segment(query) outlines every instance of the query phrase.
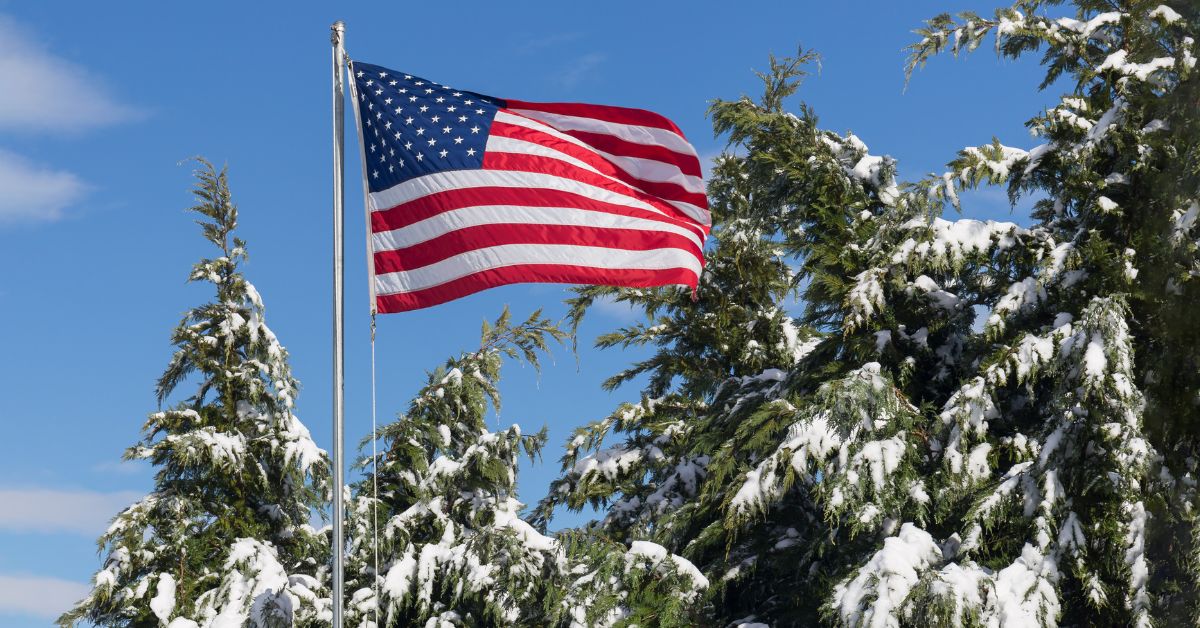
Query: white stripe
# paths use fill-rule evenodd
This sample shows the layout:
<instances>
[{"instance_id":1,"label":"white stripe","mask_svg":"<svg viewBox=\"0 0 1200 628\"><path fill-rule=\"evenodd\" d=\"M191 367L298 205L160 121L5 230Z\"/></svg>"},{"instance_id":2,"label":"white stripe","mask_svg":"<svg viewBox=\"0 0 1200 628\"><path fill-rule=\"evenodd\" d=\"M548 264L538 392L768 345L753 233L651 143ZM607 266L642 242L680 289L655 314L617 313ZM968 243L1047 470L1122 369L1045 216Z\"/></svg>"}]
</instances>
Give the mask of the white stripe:
<instances>
[{"instance_id":1,"label":"white stripe","mask_svg":"<svg viewBox=\"0 0 1200 628\"><path fill-rule=\"evenodd\" d=\"M701 178L685 174L677 165L657 160L637 157L615 155L598 149L577 138L566 134L550 126L523 116L514 115L501 110L495 117L496 121L542 132L596 154L605 159L635 179L654 182L674 183L679 185L687 191L695 193L704 193L705 189Z\"/></svg>"},{"instance_id":2,"label":"white stripe","mask_svg":"<svg viewBox=\"0 0 1200 628\"><path fill-rule=\"evenodd\" d=\"M603 173L596 168L576 158L539 143L496 135L492 135L488 138L485 150L494 153L501 153L547 157L578 167L610 181L622 187L631 189L679 208L690 216L695 218L698 214L707 218L708 213L694 205L681 201L672 200L643 190L635 185L622 180L614 176Z\"/></svg>"},{"instance_id":3,"label":"white stripe","mask_svg":"<svg viewBox=\"0 0 1200 628\"><path fill-rule=\"evenodd\" d=\"M606 269L632 269L661 270L679 268L690 270L699 276L702 262L693 254L681 249L671 248L641 251L570 245L504 245L474 250L413 270L376 275L377 295L385 295L416 291L444 284L488 269L527 264L547 264L570 265Z\"/></svg>"},{"instance_id":4,"label":"white stripe","mask_svg":"<svg viewBox=\"0 0 1200 628\"><path fill-rule=\"evenodd\" d=\"M698 158L694 148L683 138L674 132L658 128L609 122L592 118L551 113L526 109L508 108L509 111L541 121L561 130L574 130L607 134L635 143L654 146L661 146L678 153Z\"/></svg>"},{"instance_id":5,"label":"white stripe","mask_svg":"<svg viewBox=\"0 0 1200 628\"><path fill-rule=\"evenodd\" d=\"M504 205L491 205L469 207L446 212L395 230L372 234L374 252L402 249L460 229L484 225L509 224L540 224L667 232L673 233L689 238L700 251L703 245L698 235L693 230L659 221L566 207L535 207Z\"/></svg>"},{"instance_id":6,"label":"white stripe","mask_svg":"<svg viewBox=\"0 0 1200 628\"><path fill-rule=\"evenodd\" d=\"M665 216L669 214L649 203L630 196L568 178L545 174L511 171L471 169L438 172L410 179L385 190L369 193L372 211L384 210L433 194L450 190L480 187L500 187L524 189L543 188L574 193L599 201L653 212Z\"/></svg>"}]
</instances>

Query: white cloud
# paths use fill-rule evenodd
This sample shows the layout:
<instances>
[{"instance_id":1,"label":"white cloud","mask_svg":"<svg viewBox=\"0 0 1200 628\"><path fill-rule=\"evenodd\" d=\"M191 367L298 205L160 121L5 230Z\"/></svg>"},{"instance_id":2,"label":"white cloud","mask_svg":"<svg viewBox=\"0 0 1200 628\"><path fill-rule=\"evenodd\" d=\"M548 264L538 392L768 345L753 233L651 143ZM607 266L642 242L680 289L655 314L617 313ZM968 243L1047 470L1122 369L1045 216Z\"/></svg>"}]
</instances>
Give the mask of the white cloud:
<instances>
[{"instance_id":1,"label":"white cloud","mask_svg":"<svg viewBox=\"0 0 1200 628\"><path fill-rule=\"evenodd\" d=\"M611 295L602 295L593 302L592 307L593 310L602 314L626 323L632 322L638 319L641 315L641 310L628 302L619 302Z\"/></svg>"},{"instance_id":2,"label":"white cloud","mask_svg":"<svg viewBox=\"0 0 1200 628\"><path fill-rule=\"evenodd\" d=\"M0 489L0 531L49 533L62 532L96 536L105 530L112 517L141 497L140 493L131 491L109 492L79 491L45 489Z\"/></svg>"},{"instance_id":3,"label":"white cloud","mask_svg":"<svg viewBox=\"0 0 1200 628\"><path fill-rule=\"evenodd\" d=\"M561 75L559 79L564 87L569 88L576 86L584 79L598 66L606 59L606 55L596 52L592 52L577 58Z\"/></svg>"},{"instance_id":4,"label":"white cloud","mask_svg":"<svg viewBox=\"0 0 1200 628\"><path fill-rule=\"evenodd\" d=\"M40 43L27 35L27 30L7 16L0 15L0 97L0 131L72 131L101 126L129 119L137 115L136 110L115 100L104 86L85 69L51 53Z\"/></svg>"},{"instance_id":5,"label":"white cloud","mask_svg":"<svg viewBox=\"0 0 1200 628\"><path fill-rule=\"evenodd\" d=\"M52 619L56 618L89 593L91 587L78 582L53 578L23 575L0 574L0 615L6 614L29 615L41 618Z\"/></svg>"},{"instance_id":6,"label":"white cloud","mask_svg":"<svg viewBox=\"0 0 1200 628\"><path fill-rule=\"evenodd\" d=\"M0 226L16 223L41 222L53 221L62 217L64 209L79 201L87 193L88 186L74 174L65 171L55 170L34 164L15 154L0 149L0 199Z\"/></svg>"}]
</instances>

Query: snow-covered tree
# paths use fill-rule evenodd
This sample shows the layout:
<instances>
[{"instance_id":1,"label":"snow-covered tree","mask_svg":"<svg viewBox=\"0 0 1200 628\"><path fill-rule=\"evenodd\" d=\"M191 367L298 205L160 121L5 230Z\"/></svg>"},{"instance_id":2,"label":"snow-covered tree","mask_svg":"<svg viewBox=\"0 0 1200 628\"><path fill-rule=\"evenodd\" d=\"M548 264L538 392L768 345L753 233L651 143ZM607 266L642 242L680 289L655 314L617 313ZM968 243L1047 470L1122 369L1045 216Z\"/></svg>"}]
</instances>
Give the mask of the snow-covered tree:
<instances>
[{"instance_id":1,"label":"snow-covered tree","mask_svg":"<svg viewBox=\"0 0 1200 628\"><path fill-rule=\"evenodd\" d=\"M604 529L622 539L648 537L691 560L709 580L709 621L715 624L994 625L1192 624L1200 620L1200 528L1196 524L1197 422L1200 418L1200 329L1188 316L1199 274L1200 90L1194 70L1200 7L1140 2L1075 2L1073 17L1052 16L1059 3L1030 1L997 11L994 17L935 17L913 49L912 68L942 49L971 50L994 33L1000 54L1015 56L1041 48L1049 85L1068 80L1069 94L1028 124L1046 143L1026 150L993 143L961 151L946 174L899 184L891 158L871 155L858 137L821 131L813 111L785 112L784 99L796 91L800 60L773 61L762 100L717 101L711 109L716 127L736 148L720 160L709 188L718 243L695 305L668 291L621 291L618 297L645 306L651 324L620 330L601 344L655 344L656 355L633 370L651 373L645 400L581 431L569 445L562 477L539 511L543 521L559 504L605 506ZM1033 196L1032 226L940 217L966 187L1005 183L1015 204ZM763 300L760 287L776 281L775 261L794 265L804 311L791 321L784 291ZM769 260L734 255L733 272L720 260L740 246L762 246ZM625 438L621 445L602 445L614 431Z\"/></svg>"},{"instance_id":2,"label":"snow-covered tree","mask_svg":"<svg viewBox=\"0 0 1200 628\"><path fill-rule=\"evenodd\" d=\"M536 456L545 442L545 432L526 436L516 424L500 432L487 429L487 409L499 407L498 383L503 359L522 359L535 367L548 339L561 340L564 334L537 311L521 324L513 324L506 309L493 325L484 324L480 348L449 361L429 374L427 381L398 420L380 429L376 474L355 485L350 504L350 557L347 563L350 626L604 626L641 617L629 600L647 601L638 608L653 608L654 616L681 612L679 601L695 598L697 571L683 560L650 543L627 547L586 532L574 532L562 538L543 534L520 517L523 506L515 497L520 455ZM370 456L361 465L372 467Z\"/></svg>"},{"instance_id":3,"label":"snow-covered tree","mask_svg":"<svg viewBox=\"0 0 1200 628\"><path fill-rule=\"evenodd\" d=\"M331 618L327 581L328 535L309 526L315 509L320 509L328 493L329 462L293 411L298 385L288 367L288 354L265 323L261 296L239 269L246 256L245 243L232 235L238 220L225 173L202 160L194 193L203 235L221 254L195 264L189 280L213 284L215 299L188 312L171 336L176 350L156 388L160 405L183 386L195 386L190 397L148 417L141 441L124 453L127 460L146 460L157 468L154 491L117 515L97 543L105 558L87 597L58 620L64 626L84 621L99 625L192 627L322 625Z\"/></svg>"},{"instance_id":4,"label":"snow-covered tree","mask_svg":"<svg viewBox=\"0 0 1200 628\"><path fill-rule=\"evenodd\" d=\"M520 518L521 503L516 500L517 469L521 454L535 456L545 440L545 431L526 436L517 425L495 433L486 427L487 410L500 404L497 385L503 358L522 358L535 366L547 340L561 335L538 311L521 324L513 324L506 309L494 325L484 324L480 349L453 359L429 374L428 380L397 420L379 429L381 450L374 462L378 472L356 485L350 503L348 576L349 624L359 626L396 626L425 625L436 626L533 624L546 613L543 604L565 558L554 539L540 534Z\"/></svg>"}]
</instances>

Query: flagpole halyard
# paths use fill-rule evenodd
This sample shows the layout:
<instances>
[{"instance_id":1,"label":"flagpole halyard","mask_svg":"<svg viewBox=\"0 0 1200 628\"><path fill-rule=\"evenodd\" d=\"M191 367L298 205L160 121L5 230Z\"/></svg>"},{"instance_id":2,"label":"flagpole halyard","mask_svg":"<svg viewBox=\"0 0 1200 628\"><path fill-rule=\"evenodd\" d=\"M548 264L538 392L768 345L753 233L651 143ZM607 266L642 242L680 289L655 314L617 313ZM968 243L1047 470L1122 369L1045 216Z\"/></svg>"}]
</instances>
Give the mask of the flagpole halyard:
<instances>
[{"instance_id":1,"label":"flagpole halyard","mask_svg":"<svg viewBox=\"0 0 1200 628\"><path fill-rule=\"evenodd\" d=\"M332 583L333 613L332 628L343 628L344 520L343 468L344 414L344 284L343 280L344 176L344 72L345 62L344 38L345 26L340 20L331 25L333 80L332 100L333 108L333 347L333 465L332 516L333 520L332 541L333 568Z\"/></svg>"}]
</instances>

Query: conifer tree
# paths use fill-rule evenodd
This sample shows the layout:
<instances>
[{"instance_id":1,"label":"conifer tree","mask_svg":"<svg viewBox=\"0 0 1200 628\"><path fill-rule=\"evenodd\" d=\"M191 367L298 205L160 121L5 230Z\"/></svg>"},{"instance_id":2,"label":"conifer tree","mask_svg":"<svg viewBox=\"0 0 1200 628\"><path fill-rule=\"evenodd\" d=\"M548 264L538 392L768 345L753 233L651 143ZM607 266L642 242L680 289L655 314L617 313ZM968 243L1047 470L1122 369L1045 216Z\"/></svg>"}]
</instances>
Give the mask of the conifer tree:
<instances>
[{"instance_id":1,"label":"conifer tree","mask_svg":"<svg viewBox=\"0 0 1200 628\"><path fill-rule=\"evenodd\" d=\"M569 444L563 476L540 510L544 519L558 504L607 506L606 529L629 538L647 534L693 561L709 579L710 621L715 624L840 625L1177 625L1198 622L1200 537L1195 516L1200 339L1186 312L1197 301L1198 91L1195 67L1198 8L1141 2L1075 2L1075 17L1049 17L1055 3L1032 1L997 11L993 19L969 14L932 20L913 49L910 70L941 49L972 50L994 32L999 53L1012 56L1043 48L1048 80L1070 79L1070 94L1028 124L1046 143L1026 151L993 143L962 151L944 175L899 185L891 158L870 155L858 137L821 131L810 108L793 116L782 103L797 87L799 60L773 61L762 100L717 101L712 108L715 128L739 148L722 158L709 189L716 220L717 256L743 237L774 243L777 258L797 265L804 311L786 335L808 339L796 354L769 356L767 364L740 362L764 331L753 315L714 331L728 305L711 308L704 287L695 306L666 291L620 292L622 298L668 315L601 340L603 344L657 343L646 400L584 430ZM965 187L1006 183L1014 203L1039 191L1031 226L940 217ZM708 267L702 284L726 285L729 302L756 304L761 316L787 303L760 304L749 287L771 276L770 264L739 264L740 283L722 279L720 263ZM706 374L695 374L696 345L719 355ZM613 429L626 437L620 446L600 446Z\"/></svg>"},{"instance_id":2,"label":"conifer tree","mask_svg":"<svg viewBox=\"0 0 1200 628\"><path fill-rule=\"evenodd\" d=\"M97 543L105 558L88 596L58 620L64 627L82 621L105 626L151 626L192 627L321 625L331 620L327 583L328 537L308 524L327 497L328 461L293 411L298 387L288 365L288 355L264 321L264 308L258 292L240 271L246 256L245 243L233 235L238 217L225 172L200 159L193 208L205 238L219 249L219 256L202 260L194 266L189 280L213 285L214 300L189 310L171 336L176 350L156 387L160 406L184 386L194 386L189 397L149 416L140 442L126 451L125 459L149 461L156 469L154 491L117 515Z\"/></svg>"},{"instance_id":3,"label":"conifer tree","mask_svg":"<svg viewBox=\"0 0 1200 628\"><path fill-rule=\"evenodd\" d=\"M450 360L432 372L403 415L378 431L382 449L375 460L379 472L356 485L350 504L350 556L347 562L350 626L605 626L633 615L624 601L652 596L678 600L682 589L693 590L689 577L699 575L657 546L646 544L627 549L580 532L562 539L542 534L519 517L523 506L516 498L517 471L520 455L536 456L545 442L545 431L526 436L517 425L495 432L486 427L487 410L499 407L498 380L503 359L522 359L535 367L548 339L560 339L565 335L538 312L516 325L505 310L493 325L484 324L480 348Z\"/></svg>"}]
</instances>

